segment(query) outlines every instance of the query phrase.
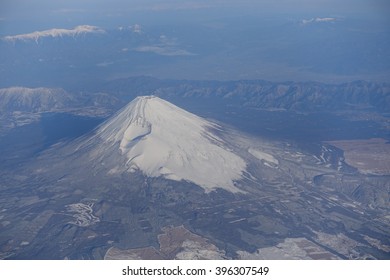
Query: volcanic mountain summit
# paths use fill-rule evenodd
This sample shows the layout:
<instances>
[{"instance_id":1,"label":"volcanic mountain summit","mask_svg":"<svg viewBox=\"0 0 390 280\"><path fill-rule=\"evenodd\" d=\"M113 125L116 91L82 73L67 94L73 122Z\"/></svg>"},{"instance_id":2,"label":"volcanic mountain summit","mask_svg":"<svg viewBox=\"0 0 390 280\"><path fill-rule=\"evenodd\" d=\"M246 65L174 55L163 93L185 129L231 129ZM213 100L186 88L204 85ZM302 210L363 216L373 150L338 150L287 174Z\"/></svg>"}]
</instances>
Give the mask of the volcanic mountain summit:
<instances>
[{"instance_id":1,"label":"volcanic mountain summit","mask_svg":"<svg viewBox=\"0 0 390 280\"><path fill-rule=\"evenodd\" d=\"M90 154L95 162L102 162L108 169L110 174L121 173L125 171L132 172L139 170L149 177L162 177L176 181L185 180L196 184L209 191L218 187L234 192L238 191L233 182L239 179L246 167L246 163L241 157L234 153L228 145L218 134L220 127L216 124L188 112L164 100L154 96L142 96L135 99L114 116L97 128L96 133L82 142L78 149L88 146L91 150Z\"/></svg>"}]
</instances>

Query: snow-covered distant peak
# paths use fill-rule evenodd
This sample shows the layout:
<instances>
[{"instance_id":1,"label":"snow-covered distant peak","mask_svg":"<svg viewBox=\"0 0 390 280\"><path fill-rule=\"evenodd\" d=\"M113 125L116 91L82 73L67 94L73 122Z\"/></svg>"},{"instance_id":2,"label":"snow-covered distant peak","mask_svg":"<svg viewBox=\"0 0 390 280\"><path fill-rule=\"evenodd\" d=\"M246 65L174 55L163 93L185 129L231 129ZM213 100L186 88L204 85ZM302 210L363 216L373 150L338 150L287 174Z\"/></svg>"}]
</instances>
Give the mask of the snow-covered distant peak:
<instances>
[{"instance_id":1,"label":"snow-covered distant peak","mask_svg":"<svg viewBox=\"0 0 390 280\"><path fill-rule=\"evenodd\" d=\"M331 17L329 17L319 18L321 17L317 17L315 18L308 19L304 19L300 22L304 25L314 23L326 23L335 22L339 19Z\"/></svg>"},{"instance_id":2,"label":"snow-covered distant peak","mask_svg":"<svg viewBox=\"0 0 390 280\"><path fill-rule=\"evenodd\" d=\"M21 41L26 41L33 40L37 42L40 38L47 37L53 37L53 38L57 37L70 36L72 37L84 34L91 33L104 33L105 31L99 27L87 25L81 25L71 29L58 29L56 28L48 30L40 31L36 31L31 33L9 36L5 36L3 39L10 42Z\"/></svg>"},{"instance_id":3,"label":"snow-covered distant peak","mask_svg":"<svg viewBox=\"0 0 390 280\"><path fill-rule=\"evenodd\" d=\"M59 88L48 88L42 87L36 88L32 88L16 86L15 87L1 88L0 89L0 95L17 95L17 94L21 95L25 95L44 94L52 94L55 92L60 92L58 91L64 92L64 90Z\"/></svg>"},{"instance_id":4,"label":"snow-covered distant peak","mask_svg":"<svg viewBox=\"0 0 390 280\"><path fill-rule=\"evenodd\" d=\"M166 101L154 96L142 96L135 99L124 108L116 115L101 126L97 131L97 135L104 143L104 149L108 151L107 147L113 147L119 149L121 154L126 158L126 164L124 168L128 171L138 169L150 177L158 177L162 176L168 179L180 181L184 180L192 182L202 187L208 192L216 188L222 188L232 192L240 191L234 186L234 181L240 179L243 172L246 168L245 161L226 147L226 143L212 131L219 129L217 125L184 110ZM120 170L124 167L116 166L114 170Z\"/></svg>"},{"instance_id":5,"label":"snow-covered distant peak","mask_svg":"<svg viewBox=\"0 0 390 280\"><path fill-rule=\"evenodd\" d=\"M0 89L0 111L14 111L35 112L39 112L50 111L62 108L65 108L73 104L74 104L74 97L64 90L60 88L42 88L44 87L37 88L15 87L9 87Z\"/></svg>"}]
</instances>

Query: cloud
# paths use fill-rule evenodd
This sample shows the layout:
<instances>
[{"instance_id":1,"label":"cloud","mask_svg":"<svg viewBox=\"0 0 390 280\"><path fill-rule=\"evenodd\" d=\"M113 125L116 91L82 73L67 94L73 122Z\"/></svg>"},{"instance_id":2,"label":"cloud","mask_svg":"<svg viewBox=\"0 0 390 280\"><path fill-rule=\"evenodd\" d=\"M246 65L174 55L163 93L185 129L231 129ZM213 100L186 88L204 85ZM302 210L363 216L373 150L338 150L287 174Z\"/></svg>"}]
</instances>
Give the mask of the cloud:
<instances>
[{"instance_id":1,"label":"cloud","mask_svg":"<svg viewBox=\"0 0 390 280\"><path fill-rule=\"evenodd\" d=\"M81 25L71 29L53 29L41 31L37 31L30 33L3 37L3 40L11 42L20 41L26 41L35 40L37 43L40 38L49 37L54 37L52 38L58 37L69 36L73 37L84 34L91 33L105 33L105 31L95 26L85 25Z\"/></svg>"},{"instance_id":2,"label":"cloud","mask_svg":"<svg viewBox=\"0 0 390 280\"><path fill-rule=\"evenodd\" d=\"M142 30L140 25L138 24L136 24L132 26L132 31L135 33L140 33L138 34L142 33Z\"/></svg>"},{"instance_id":3,"label":"cloud","mask_svg":"<svg viewBox=\"0 0 390 280\"><path fill-rule=\"evenodd\" d=\"M314 23L334 22L338 20L337 18L330 17L326 17L322 18L316 17L318 18L313 18L306 20L308 19L304 19L300 22L304 25Z\"/></svg>"},{"instance_id":4,"label":"cloud","mask_svg":"<svg viewBox=\"0 0 390 280\"><path fill-rule=\"evenodd\" d=\"M119 31L129 30L134 33L141 34L143 33L141 25L137 24L136 24L126 27L121 26L119 27L118 28Z\"/></svg>"}]
</instances>

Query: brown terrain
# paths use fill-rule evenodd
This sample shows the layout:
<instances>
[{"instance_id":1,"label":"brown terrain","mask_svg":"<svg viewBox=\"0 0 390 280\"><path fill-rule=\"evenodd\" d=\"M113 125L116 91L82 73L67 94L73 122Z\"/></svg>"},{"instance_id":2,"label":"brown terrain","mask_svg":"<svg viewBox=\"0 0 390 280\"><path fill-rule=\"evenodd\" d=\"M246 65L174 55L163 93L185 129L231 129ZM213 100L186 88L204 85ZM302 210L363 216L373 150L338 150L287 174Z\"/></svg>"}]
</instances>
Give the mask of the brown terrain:
<instances>
[{"instance_id":1,"label":"brown terrain","mask_svg":"<svg viewBox=\"0 0 390 280\"><path fill-rule=\"evenodd\" d=\"M224 258L225 252L219 250L216 246L212 244L206 239L189 231L183 226L176 227L166 227L162 229L164 233L158 235L158 239L160 246L159 250L153 247L149 247L123 250L113 247L108 250L105 256L105 260L121 260L130 259L134 260L139 259L149 260L166 259L220 259Z\"/></svg>"},{"instance_id":2,"label":"brown terrain","mask_svg":"<svg viewBox=\"0 0 390 280\"><path fill-rule=\"evenodd\" d=\"M361 173L365 174L386 175L390 174L390 145L385 139L379 138L373 138L366 140L351 140L331 141L327 142L327 143L343 150L344 151L345 161L350 165L358 169Z\"/></svg>"}]
</instances>

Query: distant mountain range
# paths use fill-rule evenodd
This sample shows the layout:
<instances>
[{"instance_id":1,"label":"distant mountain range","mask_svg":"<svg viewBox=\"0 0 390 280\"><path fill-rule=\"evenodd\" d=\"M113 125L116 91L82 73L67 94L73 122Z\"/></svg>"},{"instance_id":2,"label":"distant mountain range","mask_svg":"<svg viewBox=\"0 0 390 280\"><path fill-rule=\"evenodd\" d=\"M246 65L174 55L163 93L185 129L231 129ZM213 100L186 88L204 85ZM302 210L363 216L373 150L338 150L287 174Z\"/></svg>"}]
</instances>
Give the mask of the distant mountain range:
<instances>
[{"instance_id":1,"label":"distant mountain range","mask_svg":"<svg viewBox=\"0 0 390 280\"><path fill-rule=\"evenodd\" d=\"M41 112L58 110L77 106L77 99L72 95L62 89L50 88L37 88L15 87L6 88L0 89L0 110L3 111Z\"/></svg>"},{"instance_id":2,"label":"distant mountain range","mask_svg":"<svg viewBox=\"0 0 390 280\"><path fill-rule=\"evenodd\" d=\"M0 88L0 112L5 113L16 112L14 111L29 113L55 112L58 111L68 111L88 107L111 108L118 106L119 100L112 96L102 93L87 94L78 92L76 93L71 93L61 88L51 88L41 87L37 88L19 87Z\"/></svg>"},{"instance_id":3,"label":"distant mountain range","mask_svg":"<svg viewBox=\"0 0 390 280\"><path fill-rule=\"evenodd\" d=\"M273 82L258 80L226 81L187 81L161 80L148 77L136 77L127 79L117 80L101 85L101 89L106 92L115 93L117 97L128 101L136 96L147 93L169 99L205 99L209 102L213 102L257 108L270 109L280 109L298 111L315 111L322 110L326 111L360 109L387 112L390 107L390 84L361 81L339 84L326 84L315 82Z\"/></svg>"},{"instance_id":4,"label":"distant mountain range","mask_svg":"<svg viewBox=\"0 0 390 280\"><path fill-rule=\"evenodd\" d=\"M115 80L107 83L101 83L82 91L74 89L66 90L59 88L39 88L13 87L0 89L0 111L4 113L8 111L39 112L66 110L91 106L109 108L115 110L124 105L137 96L151 94L169 100L179 102L197 101L202 102L207 99L207 104L217 104L229 106L241 106L260 109L277 109L304 112L355 110L361 110L382 113L386 113L390 107L390 84L359 81L341 84L325 84L314 82L287 82L281 83L258 80L228 81L198 81L176 80L162 80L149 77L135 77L131 78Z\"/></svg>"}]
</instances>

